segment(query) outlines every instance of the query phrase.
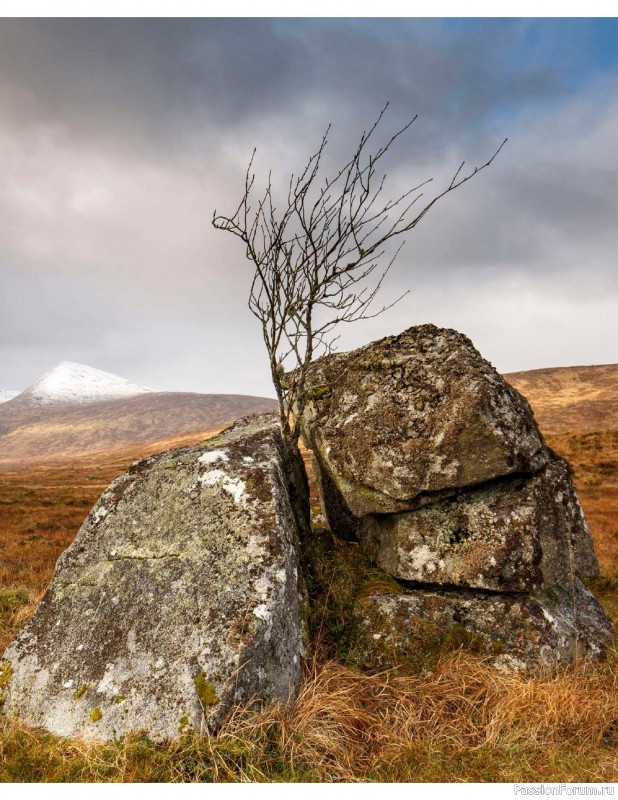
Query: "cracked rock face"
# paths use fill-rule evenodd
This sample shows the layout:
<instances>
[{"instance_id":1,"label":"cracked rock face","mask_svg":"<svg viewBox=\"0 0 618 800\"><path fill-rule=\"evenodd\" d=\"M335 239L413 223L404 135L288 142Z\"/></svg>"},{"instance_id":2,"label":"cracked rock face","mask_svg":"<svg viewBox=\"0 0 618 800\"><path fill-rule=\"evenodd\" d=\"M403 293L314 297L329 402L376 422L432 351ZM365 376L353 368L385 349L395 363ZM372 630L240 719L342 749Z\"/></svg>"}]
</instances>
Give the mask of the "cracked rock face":
<instances>
[{"instance_id":1,"label":"cracked rock face","mask_svg":"<svg viewBox=\"0 0 618 800\"><path fill-rule=\"evenodd\" d=\"M103 493L72 544L59 560L51 585L33 617L4 654L3 670L11 679L6 681L4 711L60 735L106 740L141 728L157 739L166 739L188 730L213 730L232 704L252 699L287 699L299 685L304 647L303 596L298 559L298 540L306 521L306 486L291 484L289 475L301 473L285 453L280 433L273 417L248 418L202 446L172 451L137 462Z\"/></svg>"},{"instance_id":2,"label":"cracked rock face","mask_svg":"<svg viewBox=\"0 0 618 800\"><path fill-rule=\"evenodd\" d=\"M538 471L547 461L548 455L527 401L498 374L491 364L482 358L467 337L453 330L422 325L348 353L336 354L320 359L310 366L308 404L303 417L303 435L307 445L315 452L321 468L329 474L355 518L368 514L401 512L417 506L425 494L474 485L505 475Z\"/></svg>"},{"instance_id":3,"label":"cracked rock face","mask_svg":"<svg viewBox=\"0 0 618 800\"><path fill-rule=\"evenodd\" d=\"M533 591L543 586L568 585L574 577L591 577L598 574L598 566L589 530L571 481L566 463L553 455L548 465L537 475L512 477L461 492L408 513L364 517L360 522L361 538L368 553L378 566L396 578L423 583L479 588L495 591Z\"/></svg>"},{"instance_id":4,"label":"cracked rock face","mask_svg":"<svg viewBox=\"0 0 618 800\"><path fill-rule=\"evenodd\" d=\"M488 594L475 591L417 591L396 595L368 596L357 602L357 620L355 650L358 665L372 672L396 667L408 672L417 672L432 669L441 654L462 647L488 656L497 668L536 672L572 662L576 656L604 657L613 640L612 626L592 594L577 579L570 589L554 587L536 595L518 594Z\"/></svg>"}]
</instances>

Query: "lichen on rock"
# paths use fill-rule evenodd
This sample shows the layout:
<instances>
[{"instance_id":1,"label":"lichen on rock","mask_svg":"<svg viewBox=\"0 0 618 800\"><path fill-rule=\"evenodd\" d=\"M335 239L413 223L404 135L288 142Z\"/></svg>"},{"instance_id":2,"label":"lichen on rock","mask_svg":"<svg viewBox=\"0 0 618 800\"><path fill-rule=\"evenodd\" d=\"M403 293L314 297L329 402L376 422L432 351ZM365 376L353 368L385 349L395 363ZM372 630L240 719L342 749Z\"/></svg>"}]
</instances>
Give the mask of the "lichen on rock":
<instances>
[{"instance_id":1,"label":"lichen on rock","mask_svg":"<svg viewBox=\"0 0 618 800\"><path fill-rule=\"evenodd\" d=\"M305 596L298 555L299 539L306 533L308 506L304 473L285 446L274 416L245 419L217 437L216 449L204 445L167 452L135 463L104 492L71 545L59 559L51 585L36 612L5 653L5 675L13 674L3 711L60 735L105 739L142 729L157 740L177 736L180 723L199 732L215 729L232 705L256 699L287 699L298 687L305 644Z\"/></svg>"},{"instance_id":2,"label":"lichen on rock","mask_svg":"<svg viewBox=\"0 0 618 800\"><path fill-rule=\"evenodd\" d=\"M598 575L598 566L589 531L566 464L545 445L529 405L476 350L468 338L455 331L424 324L348 353L328 355L311 365L307 376L311 387L301 421L304 441L311 450L324 514L337 540L359 542L358 555L371 561L398 586L394 592L351 591L356 581L331 578L347 599L339 626L347 660L367 668L427 669L447 649L461 646L500 658L500 664L536 669L552 663L567 663L580 653L603 658L611 632L611 623L578 579Z\"/></svg>"},{"instance_id":3,"label":"lichen on rock","mask_svg":"<svg viewBox=\"0 0 618 800\"><path fill-rule=\"evenodd\" d=\"M568 585L574 576L585 578L599 574L591 536L564 461L552 455L547 466L533 476L512 476L465 490L413 511L399 514L368 516L360 521L360 534L368 552L380 567L398 579L426 583L502 591L533 591L545 586Z\"/></svg>"},{"instance_id":4,"label":"lichen on rock","mask_svg":"<svg viewBox=\"0 0 618 800\"><path fill-rule=\"evenodd\" d=\"M404 673L415 673L432 670L444 653L461 649L484 656L498 668L534 672L540 672L569 663L582 656L604 657L613 642L613 628L594 597L578 580L571 588L555 587L537 594L507 593L486 594L476 591L412 590L396 595L365 596L357 602L354 613L354 638L350 651L350 662L371 673L394 668Z\"/></svg>"},{"instance_id":5,"label":"lichen on rock","mask_svg":"<svg viewBox=\"0 0 618 800\"><path fill-rule=\"evenodd\" d=\"M538 471L549 457L527 401L498 374L491 364L481 357L468 338L455 331L424 324L350 352L326 356L312 364L307 375L310 389L302 422L304 441L314 451L321 469L326 471L356 518L372 513L391 513L415 508L425 494L479 484L503 475ZM321 387L328 387L329 392L316 394Z\"/></svg>"},{"instance_id":6,"label":"lichen on rock","mask_svg":"<svg viewBox=\"0 0 618 800\"><path fill-rule=\"evenodd\" d=\"M198 696L203 707L207 709L217 705L219 703L220 699L216 693L213 685L208 681L204 672L202 670L195 676L194 683Z\"/></svg>"},{"instance_id":7,"label":"lichen on rock","mask_svg":"<svg viewBox=\"0 0 618 800\"><path fill-rule=\"evenodd\" d=\"M6 701L9 694L10 686L14 671L11 662L4 658L0 663L0 709L4 707Z\"/></svg>"}]
</instances>

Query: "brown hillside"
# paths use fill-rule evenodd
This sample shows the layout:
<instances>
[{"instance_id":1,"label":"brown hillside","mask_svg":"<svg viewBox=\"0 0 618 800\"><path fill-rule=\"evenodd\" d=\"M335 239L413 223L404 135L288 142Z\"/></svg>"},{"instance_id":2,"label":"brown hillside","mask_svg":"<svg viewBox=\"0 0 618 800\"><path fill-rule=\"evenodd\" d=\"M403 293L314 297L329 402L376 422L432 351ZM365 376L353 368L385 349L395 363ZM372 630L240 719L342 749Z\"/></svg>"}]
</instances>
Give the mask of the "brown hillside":
<instances>
[{"instance_id":1,"label":"brown hillside","mask_svg":"<svg viewBox=\"0 0 618 800\"><path fill-rule=\"evenodd\" d=\"M534 410L538 423L545 434L560 434L570 431L618 430L618 364L605 365L550 368L505 374L505 378L528 399Z\"/></svg>"},{"instance_id":2,"label":"brown hillside","mask_svg":"<svg viewBox=\"0 0 618 800\"><path fill-rule=\"evenodd\" d=\"M0 405L0 469L4 470L17 465L39 464L77 459L132 449L141 455L148 445L160 443L159 449L165 449L163 442L198 435L204 431L222 427L242 416L273 410L276 402L267 398L238 395L227 395L184 393L150 393L129 398L81 405L33 406L16 398Z\"/></svg>"}]
</instances>

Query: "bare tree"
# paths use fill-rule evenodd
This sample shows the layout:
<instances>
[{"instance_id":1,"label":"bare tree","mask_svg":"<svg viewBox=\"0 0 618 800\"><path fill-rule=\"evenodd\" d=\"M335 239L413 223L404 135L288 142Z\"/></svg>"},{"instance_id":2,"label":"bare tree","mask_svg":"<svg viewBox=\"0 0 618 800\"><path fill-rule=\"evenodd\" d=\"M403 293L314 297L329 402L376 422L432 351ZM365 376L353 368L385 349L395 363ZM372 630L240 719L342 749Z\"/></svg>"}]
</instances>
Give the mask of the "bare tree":
<instances>
[{"instance_id":1,"label":"bare tree","mask_svg":"<svg viewBox=\"0 0 618 800\"><path fill-rule=\"evenodd\" d=\"M275 201L271 172L263 192L254 197L253 153L245 177L244 189L239 205L230 217L213 213L213 227L235 234L245 245L246 255L254 270L248 306L260 322L277 399L283 433L290 444L296 446L300 433L300 419L307 403L307 369L314 358L333 351L337 338L334 331L340 324L376 317L398 302L407 292L389 305L374 309L374 301L404 241L380 269L389 241L412 230L441 198L463 185L493 162L507 139L484 164L464 173L464 161L446 186L427 200L423 189L434 180L430 178L390 200L384 197L386 174L375 176L381 161L394 143L415 123L416 115L382 145L371 150L376 131L384 116L388 103L368 131L364 131L350 160L330 176L321 176L322 162L330 130L330 124L317 150L310 156L302 173L290 176L286 200L279 209Z\"/></svg>"}]
</instances>

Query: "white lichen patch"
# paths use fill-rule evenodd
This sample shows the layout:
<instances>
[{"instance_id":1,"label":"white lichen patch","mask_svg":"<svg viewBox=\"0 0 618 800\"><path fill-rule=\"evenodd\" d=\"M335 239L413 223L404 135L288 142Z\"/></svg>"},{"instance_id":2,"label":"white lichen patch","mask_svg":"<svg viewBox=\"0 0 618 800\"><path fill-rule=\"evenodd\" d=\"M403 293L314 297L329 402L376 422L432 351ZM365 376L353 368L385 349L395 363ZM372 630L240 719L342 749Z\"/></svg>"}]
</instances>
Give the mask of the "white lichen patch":
<instances>
[{"instance_id":1,"label":"white lichen patch","mask_svg":"<svg viewBox=\"0 0 618 800\"><path fill-rule=\"evenodd\" d=\"M557 627L557 622L556 620L544 606L542 608L543 615L552 626Z\"/></svg>"},{"instance_id":2,"label":"white lichen patch","mask_svg":"<svg viewBox=\"0 0 618 800\"><path fill-rule=\"evenodd\" d=\"M226 492L231 495L236 503L240 503L246 492L246 485L245 481L238 477L228 475L227 473L220 469L214 469L205 473L198 478L198 483L202 486L215 486L220 484L222 489ZM195 483L188 491L192 491L196 486Z\"/></svg>"},{"instance_id":3,"label":"white lichen patch","mask_svg":"<svg viewBox=\"0 0 618 800\"><path fill-rule=\"evenodd\" d=\"M93 516L95 523L100 521L106 517L108 513L108 509L101 505L93 512Z\"/></svg>"},{"instance_id":4,"label":"white lichen patch","mask_svg":"<svg viewBox=\"0 0 618 800\"><path fill-rule=\"evenodd\" d=\"M201 475L198 480L202 486L214 486L221 481L227 477L226 473L220 469L215 469Z\"/></svg>"},{"instance_id":5,"label":"white lichen patch","mask_svg":"<svg viewBox=\"0 0 618 800\"><path fill-rule=\"evenodd\" d=\"M141 461L101 499L109 512L98 521L93 512L59 562L50 590L8 654L15 672L5 710L29 723L63 735L106 740L143 728L156 740L177 737L182 718L193 731L214 731L231 706L255 696L266 701L287 699L300 682L304 607L297 548L299 537L289 493L288 459L276 421L269 419L238 426L217 438L215 447L184 448ZM198 693L195 680L201 673L207 686L206 704ZM81 703L73 697L82 686L88 686ZM94 708L101 712L95 723L91 717Z\"/></svg>"},{"instance_id":6,"label":"white lichen patch","mask_svg":"<svg viewBox=\"0 0 618 800\"><path fill-rule=\"evenodd\" d=\"M415 548L409 553L409 560L413 569L420 573L425 572L433 573L436 569L436 554L426 545L422 545Z\"/></svg>"},{"instance_id":7,"label":"white lichen patch","mask_svg":"<svg viewBox=\"0 0 618 800\"><path fill-rule=\"evenodd\" d=\"M223 450L213 450L205 453L197 459L198 463L205 464L211 464L220 461L226 462L230 460L228 456Z\"/></svg>"},{"instance_id":8,"label":"white lichen patch","mask_svg":"<svg viewBox=\"0 0 618 800\"><path fill-rule=\"evenodd\" d=\"M114 663L108 663L104 674L97 687L97 692L110 696L117 694L119 690L116 680L116 671Z\"/></svg>"},{"instance_id":9,"label":"white lichen patch","mask_svg":"<svg viewBox=\"0 0 618 800\"><path fill-rule=\"evenodd\" d=\"M259 619L264 621L268 621L271 617L271 612L268 607L265 603L261 603L253 609L253 614Z\"/></svg>"},{"instance_id":10,"label":"white lichen patch","mask_svg":"<svg viewBox=\"0 0 618 800\"><path fill-rule=\"evenodd\" d=\"M223 490L232 496L236 503L239 503L245 495L246 488L246 484L241 478L230 478L222 486Z\"/></svg>"},{"instance_id":11,"label":"white lichen patch","mask_svg":"<svg viewBox=\"0 0 618 800\"><path fill-rule=\"evenodd\" d=\"M262 576L256 580L254 584L254 588L256 592L261 598L266 599L269 591L272 587L272 583L266 576ZM284 570L283 572L284 576L285 574Z\"/></svg>"}]
</instances>

